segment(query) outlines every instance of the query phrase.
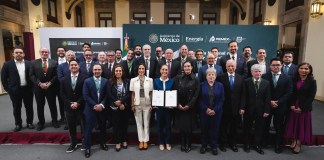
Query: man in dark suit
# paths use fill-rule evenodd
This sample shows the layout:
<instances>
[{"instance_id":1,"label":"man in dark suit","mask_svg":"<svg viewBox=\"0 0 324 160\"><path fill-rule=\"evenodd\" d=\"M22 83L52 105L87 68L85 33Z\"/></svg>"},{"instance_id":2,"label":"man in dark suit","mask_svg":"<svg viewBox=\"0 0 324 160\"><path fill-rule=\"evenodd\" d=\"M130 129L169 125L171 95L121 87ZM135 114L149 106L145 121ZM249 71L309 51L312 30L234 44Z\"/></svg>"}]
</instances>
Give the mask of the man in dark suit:
<instances>
[{"instance_id":1,"label":"man in dark suit","mask_svg":"<svg viewBox=\"0 0 324 160\"><path fill-rule=\"evenodd\" d=\"M84 79L89 78L82 74L79 74L79 65L76 60L70 60L69 63L69 69L71 73L67 75L61 79L60 89L60 93L63 101L64 101L64 103L66 118L69 128L69 132L71 145L69 147L66 151L68 153L72 153L75 149L77 144L76 131L77 124L81 124L81 128L82 127L84 104L83 96L82 95Z\"/></svg>"},{"instance_id":2,"label":"man in dark suit","mask_svg":"<svg viewBox=\"0 0 324 160\"><path fill-rule=\"evenodd\" d=\"M37 112L39 121L38 123L37 130L40 131L44 129L45 119L44 115L45 97L47 100L50 111L52 119L52 124L54 128L59 128L59 125L57 121L57 117L56 94L57 73L57 62L54 60L48 58L49 54L49 50L47 48L43 47L39 50L41 59L36 59L32 64L30 72L30 76L32 83L33 81L35 97L37 105Z\"/></svg>"},{"instance_id":3,"label":"man in dark suit","mask_svg":"<svg viewBox=\"0 0 324 160\"><path fill-rule=\"evenodd\" d=\"M83 146L85 147L85 157L89 159L91 152L91 139L92 131L97 121L98 121L100 132L100 149L107 151L109 147L105 144L106 140L106 128L105 121L106 119L104 110L108 107L107 103L108 89L107 90L108 84L108 79L101 77L102 71L102 66L99 64L95 64L93 67L93 77L89 77L84 81L83 90L83 96L85 103L84 113L85 117L85 129Z\"/></svg>"},{"instance_id":4,"label":"man in dark suit","mask_svg":"<svg viewBox=\"0 0 324 160\"><path fill-rule=\"evenodd\" d=\"M138 58L133 62L135 63L134 66L135 67L134 69L136 77L138 74L138 69L139 64L145 64L147 70L146 71L146 76L151 78L154 79L155 79L156 65L157 67L158 62L156 58L151 56L151 46L147 44L146 44L142 46L143 50L144 56L142 56Z\"/></svg>"},{"instance_id":5,"label":"man in dark suit","mask_svg":"<svg viewBox=\"0 0 324 160\"><path fill-rule=\"evenodd\" d=\"M255 64L260 64L261 66L261 70L262 68L261 73L264 74L265 74L270 71L270 67L269 62L266 61L266 50L261 48L257 50L256 59L254 60L250 60L252 61L247 62L248 73L248 77L252 77L251 71L251 67Z\"/></svg>"},{"instance_id":6,"label":"man in dark suit","mask_svg":"<svg viewBox=\"0 0 324 160\"><path fill-rule=\"evenodd\" d=\"M270 67L271 71L262 76L262 77L270 82L271 102L271 109L270 116L266 118L265 122L264 133L264 142L266 145L268 140L269 142L269 130L272 118L272 114L273 116L273 123L275 127L276 132L275 145L275 152L277 153L281 153L282 151L281 144L282 146L283 139L283 135L285 120L285 116L289 108L289 101L292 95L292 83L291 78L284 74L282 74L281 70L282 66L281 62L279 58L275 58L270 61Z\"/></svg>"},{"instance_id":7,"label":"man in dark suit","mask_svg":"<svg viewBox=\"0 0 324 160\"><path fill-rule=\"evenodd\" d=\"M196 58L193 62L193 73L197 74L195 75L198 76L198 72L201 67L207 64L205 60L203 60L204 55L204 51L201 49L197 49L199 50L196 50L195 54Z\"/></svg>"},{"instance_id":8,"label":"man in dark suit","mask_svg":"<svg viewBox=\"0 0 324 160\"><path fill-rule=\"evenodd\" d=\"M158 65L156 71L156 77L160 77L161 75L160 70L162 65L167 65L169 69L168 70L168 78L173 78L182 73L181 69L181 65L179 61L171 59L173 58L173 50L169 48L165 52L165 60L161 60Z\"/></svg>"},{"instance_id":9,"label":"man in dark suit","mask_svg":"<svg viewBox=\"0 0 324 160\"><path fill-rule=\"evenodd\" d=\"M212 47L210 51L210 53L214 55L215 57L214 65L215 64L222 66L221 65L221 61L218 57L219 53L219 49L216 47Z\"/></svg>"},{"instance_id":10,"label":"man in dark suit","mask_svg":"<svg viewBox=\"0 0 324 160\"><path fill-rule=\"evenodd\" d=\"M242 109L245 103L244 86L244 77L238 74L235 74L236 64L234 60L228 60L226 64L227 72L219 77L219 81L223 84L224 88L225 98L223 109L223 113L221 122L220 131L220 143L219 147L221 151L226 152L225 146L228 141L229 146L234 152L238 152L236 141L238 124L239 117L240 119L239 113L239 109Z\"/></svg>"},{"instance_id":11,"label":"man in dark suit","mask_svg":"<svg viewBox=\"0 0 324 160\"><path fill-rule=\"evenodd\" d=\"M102 64L103 68L102 78L103 77L107 79L110 79L112 76L112 72L115 64L118 64L115 61L115 52L111 50L112 51L107 51L107 64L106 62L103 66Z\"/></svg>"},{"instance_id":12,"label":"man in dark suit","mask_svg":"<svg viewBox=\"0 0 324 160\"><path fill-rule=\"evenodd\" d=\"M235 61L236 63L236 69L235 73L236 73L243 76L245 79L247 76L248 72L245 60L243 56L237 54L238 48L238 43L235 41L230 41L228 44L228 48L229 54L221 57L220 61L221 61L220 63L222 67L224 74L226 71L226 64L227 60L231 59Z\"/></svg>"},{"instance_id":13,"label":"man in dark suit","mask_svg":"<svg viewBox=\"0 0 324 160\"><path fill-rule=\"evenodd\" d=\"M270 100L271 97L270 92L270 83L266 80L261 78L262 67L260 64L256 64L251 67L252 77L245 80L245 103L244 108L240 109L240 114L244 114L244 134L245 144L244 148L245 152L250 152L250 133L252 129L253 123L254 121L254 126L255 130L253 139L255 144L254 148L258 153L263 155L264 153L261 147L264 125L265 118L269 116L271 103Z\"/></svg>"},{"instance_id":14,"label":"man in dark suit","mask_svg":"<svg viewBox=\"0 0 324 160\"><path fill-rule=\"evenodd\" d=\"M135 59L134 58L134 51L131 49L130 48L127 52L127 58L124 62L123 60L121 64L125 72L125 76L130 80L130 79L135 77L136 73L135 75L133 68Z\"/></svg>"},{"instance_id":15,"label":"man in dark suit","mask_svg":"<svg viewBox=\"0 0 324 160\"><path fill-rule=\"evenodd\" d=\"M116 57L115 55L115 61L117 64L121 64L124 60L122 58L122 50L120 49L116 49L115 52Z\"/></svg>"},{"instance_id":16,"label":"man in dark suit","mask_svg":"<svg viewBox=\"0 0 324 160\"><path fill-rule=\"evenodd\" d=\"M188 55L188 49L187 45L182 45L180 48L180 53L179 58L178 56L175 60L179 61L181 65L181 71L183 71L183 65L184 63L189 61L193 67L193 59L189 58Z\"/></svg>"},{"instance_id":17,"label":"man in dark suit","mask_svg":"<svg viewBox=\"0 0 324 160\"><path fill-rule=\"evenodd\" d=\"M79 72L88 76L88 77L92 77L93 76L93 72L92 71L93 65L97 63L96 61L93 61L93 54L91 50L87 50L84 52L84 56L86 60L82 62L80 62L80 68Z\"/></svg>"},{"instance_id":18,"label":"man in dark suit","mask_svg":"<svg viewBox=\"0 0 324 160\"><path fill-rule=\"evenodd\" d=\"M284 52L284 53L282 57L283 64L284 64L282 68L282 72L290 77L293 77L297 70L297 65L296 65L292 63L293 61L293 55L294 55L292 51L288 51Z\"/></svg>"},{"instance_id":19,"label":"man in dark suit","mask_svg":"<svg viewBox=\"0 0 324 160\"><path fill-rule=\"evenodd\" d=\"M223 73L222 67L218 65L214 64L214 62L215 56L212 54L208 54L206 58L207 58L207 64L201 67L198 72L198 80L199 78L200 82L202 82L206 81L206 70L209 68L215 68L217 73L217 77L222 75Z\"/></svg>"},{"instance_id":20,"label":"man in dark suit","mask_svg":"<svg viewBox=\"0 0 324 160\"><path fill-rule=\"evenodd\" d=\"M70 50L66 52L66 58L67 62L63 63L58 66L57 73L58 80L61 81L62 78L68 75L70 75L69 62L69 61L73 59L75 60L75 53L71 50Z\"/></svg>"},{"instance_id":21,"label":"man in dark suit","mask_svg":"<svg viewBox=\"0 0 324 160\"><path fill-rule=\"evenodd\" d=\"M56 95L58 99L59 108L59 112L61 117L60 122L64 124L65 124L65 125L64 129L67 130L67 127L65 119L64 108L64 104L60 94L60 81L57 81L56 86ZM66 51L64 47L58 46L56 52L57 50L57 56L58 56L57 60L58 66L57 64L58 68L57 68L58 70L60 65L65 63L67 62L66 55Z\"/></svg>"},{"instance_id":22,"label":"man in dark suit","mask_svg":"<svg viewBox=\"0 0 324 160\"><path fill-rule=\"evenodd\" d=\"M88 43L84 43L82 46L83 54L78 54L76 57L77 61L80 63L84 61L86 61L85 55L84 55L86 50L91 50L91 45Z\"/></svg>"},{"instance_id":23,"label":"man in dark suit","mask_svg":"<svg viewBox=\"0 0 324 160\"><path fill-rule=\"evenodd\" d=\"M161 46L157 46L155 49L155 53L157 61L159 62L164 59L166 58L164 57L163 56L163 52L164 54L163 49Z\"/></svg>"},{"instance_id":24,"label":"man in dark suit","mask_svg":"<svg viewBox=\"0 0 324 160\"><path fill-rule=\"evenodd\" d=\"M32 89L33 85L29 78L29 74L30 70L31 62L27 60L24 60L25 54L21 48L15 48L13 54L14 60L12 60L5 62L2 68L1 74L1 78L2 84L4 88L9 94L13 107L13 112L15 120L15 125L14 132L19 132L22 128L22 122L21 113L22 103L23 101L26 110L27 122L27 128L32 129L34 128L33 121L33 115L34 117L33 108L33 94Z\"/></svg>"}]
</instances>

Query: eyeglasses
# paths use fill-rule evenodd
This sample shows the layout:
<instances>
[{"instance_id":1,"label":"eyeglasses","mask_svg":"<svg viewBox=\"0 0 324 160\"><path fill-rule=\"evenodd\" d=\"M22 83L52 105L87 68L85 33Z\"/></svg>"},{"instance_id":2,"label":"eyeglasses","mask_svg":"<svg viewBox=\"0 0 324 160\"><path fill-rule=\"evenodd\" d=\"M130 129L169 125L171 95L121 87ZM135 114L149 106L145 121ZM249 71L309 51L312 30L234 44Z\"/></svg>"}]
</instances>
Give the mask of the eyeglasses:
<instances>
[{"instance_id":1,"label":"eyeglasses","mask_svg":"<svg viewBox=\"0 0 324 160\"><path fill-rule=\"evenodd\" d=\"M277 67L282 65L280 64L273 64L271 66Z\"/></svg>"}]
</instances>

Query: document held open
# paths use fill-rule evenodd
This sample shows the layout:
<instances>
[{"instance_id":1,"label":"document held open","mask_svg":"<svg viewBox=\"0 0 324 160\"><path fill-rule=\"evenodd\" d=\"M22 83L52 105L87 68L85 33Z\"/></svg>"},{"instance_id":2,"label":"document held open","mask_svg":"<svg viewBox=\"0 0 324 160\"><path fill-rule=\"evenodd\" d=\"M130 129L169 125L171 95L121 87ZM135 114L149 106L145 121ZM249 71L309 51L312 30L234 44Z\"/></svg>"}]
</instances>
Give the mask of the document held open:
<instances>
[{"instance_id":1,"label":"document held open","mask_svg":"<svg viewBox=\"0 0 324 160\"><path fill-rule=\"evenodd\" d=\"M177 90L167 91L153 90L152 99L152 106L165 107L176 107L177 105Z\"/></svg>"}]
</instances>

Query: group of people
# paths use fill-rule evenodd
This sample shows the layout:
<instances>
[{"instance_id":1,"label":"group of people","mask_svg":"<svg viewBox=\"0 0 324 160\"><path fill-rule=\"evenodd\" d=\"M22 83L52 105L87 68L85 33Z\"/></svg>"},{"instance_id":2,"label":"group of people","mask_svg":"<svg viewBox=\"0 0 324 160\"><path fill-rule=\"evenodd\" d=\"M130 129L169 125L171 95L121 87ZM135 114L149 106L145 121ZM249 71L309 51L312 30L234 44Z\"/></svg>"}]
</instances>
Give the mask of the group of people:
<instances>
[{"instance_id":1,"label":"group of people","mask_svg":"<svg viewBox=\"0 0 324 160\"><path fill-rule=\"evenodd\" d=\"M150 135L150 122L156 120L157 131L160 150L171 150L171 130L174 126L180 133L181 145L180 149L184 152L191 152L192 131L200 124L201 132L201 144L200 153L204 154L210 145L212 154L218 155L218 147L222 152L226 152L226 146L238 153L237 140L237 130L239 125L243 125L244 141L244 151L249 152L252 145L254 150L260 154L264 154L262 147L268 145L270 125L272 121L275 129L275 153L282 153L283 138L291 140L291 148L293 153L299 153L301 149L301 144L310 144L312 134L311 117L312 105L316 92L316 82L313 76L313 68L309 63L303 62L297 66L293 64L293 53L288 51L282 54L281 58L274 58L267 62L266 57L266 49L257 49L256 59L251 58L252 47L248 46L243 48L243 54L238 54L238 43L234 40L228 44L228 54L218 59L218 47L213 47L204 60L204 50L198 49L195 53L195 58L189 58L188 53L188 48L185 44L180 47L180 56L173 60L173 49L164 50L159 45L155 49L155 55L151 54L151 46L146 44L142 46L136 45L134 50L128 49L125 61L121 56L122 51L118 49L114 51L100 52L95 56L91 50L91 44L83 44L84 54L76 56L72 50L67 51L62 47L57 48L58 60L49 59L49 51L46 47L39 50L40 58L32 62L24 59L24 53L22 49L16 48L13 53L14 59L5 63L1 72L1 78L4 88L9 94L12 101L15 120L15 132L22 130L21 110L23 101L26 109L27 121L27 128L33 129L33 92L36 98L38 119L37 130L42 130L45 124L44 109L46 97L50 109L53 127L58 128L56 101L56 94L62 102L64 113L60 115L66 120L71 142L67 152L73 152L76 148L78 141L76 137L77 125L81 126L83 149L86 158L91 156L92 129L98 124L100 146L101 150L108 150L106 143L106 121L112 124L116 152L127 148L128 123L133 114L135 118L140 150L145 150L149 147ZM177 89L177 106L152 107L152 96L153 90L168 91Z\"/></svg>"}]
</instances>

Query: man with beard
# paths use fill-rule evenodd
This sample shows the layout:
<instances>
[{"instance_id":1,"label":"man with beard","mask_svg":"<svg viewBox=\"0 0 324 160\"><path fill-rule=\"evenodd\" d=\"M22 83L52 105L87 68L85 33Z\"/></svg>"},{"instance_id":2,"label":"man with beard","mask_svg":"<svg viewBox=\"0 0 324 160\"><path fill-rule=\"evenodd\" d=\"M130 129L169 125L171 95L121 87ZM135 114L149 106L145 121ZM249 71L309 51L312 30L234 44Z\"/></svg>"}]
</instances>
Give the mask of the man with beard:
<instances>
[{"instance_id":1,"label":"man with beard","mask_svg":"<svg viewBox=\"0 0 324 160\"><path fill-rule=\"evenodd\" d=\"M247 64L248 72L249 70L248 77L251 77L252 76L251 71L251 66L253 66L255 64L260 64L262 70L261 71L262 74L265 74L270 71L270 67L269 62L266 61L266 55L267 57L266 50L262 48L258 49L256 56L256 60L249 61Z\"/></svg>"},{"instance_id":2,"label":"man with beard","mask_svg":"<svg viewBox=\"0 0 324 160\"><path fill-rule=\"evenodd\" d=\"M284 64L282 68L282 72L287 75L291 77L295 74L297 70L297 66L291 62L293 62L293 52L291 51L288 51L284 52L284 53L282 57L283 64Z\"/></svg>"},{"instance_id":3,"label":"man with beard","mask_svg":"<svg viewBox=\"0 0 324 160\"><path fill-rule=\"evenodd\" d=\"M243 53L242 53L245 59L245 61L246 63L252 60L256 60L255 59L251 57L252 53L252 47L250 46L245 46L243 49Z\"/></svg>"},{"instance_id":4,"label":"man with beard","mask_svg":"<svg viewBox=\"0 0 324 160\"><path fill-rule=\"evenodd\" d=\"M165 59L163 56L163 52L164 54L163 49L161 46L157 46L155 49L156 58L158 61L159 62L164 59Z\"/></svg>"},{"instance_id":5,"label":"man with beard","mask_svg":"<svg viewBox=\"0 0 324 160\"><path fill-rule=\"evenodd\" d=\"M29 78L29 73L31 66L31 62L27 60L24 60L25 54L21 48L15 48L13 54L14 60L12 60L5 62L2 68L1 73L1 78L2 84L4 88L9 94L13 107L13 112L15 120L15 125L14 132L19 132L22 128L22 124L21 113L22 103L24 103L26 111L27 121L27 128L31 129L35 128L33 124L33 96L32 87L33 85Z\"/></svg>"},{"instance_id":6,"label":"man with beard","mask_svg":"<svg viewBox=\"0 0 324 160\"><path fill-rule=\"evenodd\" d=\"M80 63L87 60L85 59L84 54L84 53L82 54L77 55L76 60ZM91 45L88 43L84 43L82 46L82 51L85 52L87 50L91 50Z\"/></svg>"},{"instance_id":7,"label":"man with beard","mask_svg":"<svg viewBox=\"0 0 324 160\"><path fill-rule=\"evenodd\" d=\"M60 81L57 81L56 90L56 95L58 99L59 105L59 110L61 118L59 121L61 123L66 124L65 117L64 112L64 104L62 99L60 95ZM64 47L57 47L57 51L58 61L57 59L58 65L56 66L60 66L62 64L67 62L66 57L65 59L65 55L66 51ZM67 125L65 125L65 128L63 129L67 129Z\"/></svg>"},{"instance_id":8,"label":"man with beard","mask_svg":"<svg viewBox=\"0 0 324 160\"><path fill-rule=\"evenodd\" d=\"M127 52L127 60L123 61L121 64L124 69L125 73L125 74L128 80L129 79L134 78L136 74L135 74L133 69L135 57L134 59L134 53L133 49L129 49Z\"/></svg>"},{"instance_id":9,"label":"man with beard","mask_svg":"<svg viewBox=\"0 0 324 160\"><path fill-rule=\"evenodd\" d=\"M234 41L230 41L228 44L228 48L229 54L224 56L222 56L221 61L221 63L220 61L224 73L226 73L226 64L227 60L231 59L235 61L236 63L236 69L235 73L239 74L240 75L244 76L244 78L246 78L248 74L248 72L245 60L243 56L242 55L238 55L237 52L239 47L238 46L238 42Z\"/></svg>"},{"instance_id":10,"label":"man with beard","mask_svg":"<svg viewBox=\"0 0 324 160\"><path fill-rule=\"evenodd\" d=\"M136 45L134 50L135 56L135 58L138 58L142 56L142 46L140 45Z\"/></svg>"},{"instance_id":11,"label":"man with beard","mask_svg":"<svg viewBox=\"0 0 324 160\"><path fill-rule=\"evenodd\" d=\"M123 62L122 57L122 50L120 49L116 49L115 52L115 61L117 64L121 64L122 60Z\"/></svg>"}]
</instances>

